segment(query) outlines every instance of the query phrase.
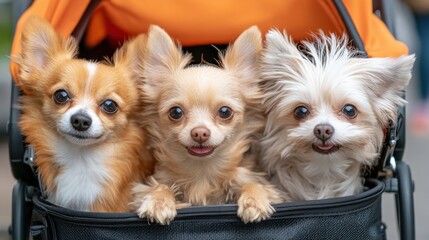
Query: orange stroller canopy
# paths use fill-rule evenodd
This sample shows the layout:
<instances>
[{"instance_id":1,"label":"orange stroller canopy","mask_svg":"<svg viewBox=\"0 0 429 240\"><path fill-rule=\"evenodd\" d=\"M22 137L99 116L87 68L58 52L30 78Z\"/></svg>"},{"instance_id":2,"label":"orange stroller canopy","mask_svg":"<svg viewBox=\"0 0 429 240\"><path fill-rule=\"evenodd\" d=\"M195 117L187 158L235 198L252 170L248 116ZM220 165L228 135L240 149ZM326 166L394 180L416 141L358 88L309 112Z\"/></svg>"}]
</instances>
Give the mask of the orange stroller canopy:
<instances>
[{"instance_id":1,"label":"orange stroller canopy","mask_svg":"<svg viewBox=\"0 0 429 240\"><path fill-rule=\"evenodd\" d=\"M132 36L146 32L151 24L159 25L184 46L211 44L223 44L231 42L244 30L253 25L257 25L264 34L269 28L285 29L297 42L309 37L311 32L316 32L320 29L326 32L333 32L340 35L347 31L332 1L324 0L259 0L237 1L224 0L208 1L186 0L177 1L165 0L150 1L138 0L101 0L92 14L88 24L84 42L89 47L93 47L105 39L115 43L119 43ZM372 0L343 0L345 5L362 39L369 57L397 57L408 53L407 47L395 39L381 20L372 13ZM21 17L18 23L13 43L11 54L20 52L21 25L31 15L38 15L48 20L61 35L70 36L91 0L35 0L31 6ZM16 80L18 70L16 65L12 63L11 68L12 76Z\"/></svg>"}]
</instances>

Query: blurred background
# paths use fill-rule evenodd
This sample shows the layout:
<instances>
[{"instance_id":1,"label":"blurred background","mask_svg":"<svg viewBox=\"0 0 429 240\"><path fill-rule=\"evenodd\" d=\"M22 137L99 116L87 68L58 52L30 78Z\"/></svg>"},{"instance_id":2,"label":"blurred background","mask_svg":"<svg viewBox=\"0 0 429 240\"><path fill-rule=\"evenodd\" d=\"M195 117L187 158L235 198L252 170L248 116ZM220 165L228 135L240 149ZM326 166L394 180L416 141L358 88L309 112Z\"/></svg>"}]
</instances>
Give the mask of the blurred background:
<instances>
[{"instance_id":1,"label":"blurred background","mask_svg":"<svg viewBox=\"0 0 429 240\"><path fill-rule=\"evenodd\" d=\"M11 42L13 34L12 31L12 21L11 0L0 0L0 239L9 239L7 230L11 222L11 195L14 182L9 164L8 148L7 141L7 122L9 117L11 82L9 71L9 61L8 56L10 49Z\"/></svg>"},{"instance_id":2,"label":"blurred background","mask_svg":"<svg viewBox=\"0 0 429 240\"><path fill-rule=\"evenodd\" d=\"M426 201L429 197L428 171L429 167L429 112L426 108L427 101L424 98L424 92L422 95L422 87L427 86L421 82L419 76L421 75L416 66L415 76L412 81L407 92L407 99L409 102L407 106L407 127L406 144L404 160L410 165L415 183L415 208L416 230L416 239L429 239L429 229L426 225L429 218L429 206ZM7 231L11 221L11 195L13 186L15 182L11 173L9 162L7 136L7 124L9 116L11 85L11 78L9 72L9 60L8 56L13 35L12 22L12 0L0 0L0 240L9 238ZM411 53L417 53L418 58L423 50L419 45L421 36L419 34L416 21L420 21L415 16L414 12L403 2L394 0L395 20L397 38L408 45ZM392 194L385 193L383 196L383 221L387 224L388 240L394 240L399 239L397 231L396 216L394 198ZM429 32L429 21L426 27ZM423 11L417 14L424 15ZM429 65L425 68L429 69ZM429 81L428 77L425 81Z\"/></svg>"}]
</instances>

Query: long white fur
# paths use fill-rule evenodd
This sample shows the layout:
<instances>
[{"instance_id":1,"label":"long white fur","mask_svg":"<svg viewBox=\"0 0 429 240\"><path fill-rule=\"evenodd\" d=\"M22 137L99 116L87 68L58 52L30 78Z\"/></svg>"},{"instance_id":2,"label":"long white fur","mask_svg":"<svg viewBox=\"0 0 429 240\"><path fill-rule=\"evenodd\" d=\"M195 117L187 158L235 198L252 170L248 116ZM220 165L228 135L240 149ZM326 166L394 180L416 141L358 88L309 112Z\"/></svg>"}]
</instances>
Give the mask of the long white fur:
<instances>
[{"instance_id":1,"label":"long white fur","mask_svg":"<svg viewBox=\"0 0 429 240\"><path fill-rule=\"evenodd\" d=\"M383 129L387 127L390 121L396 122L397 106L405 102L400 96L409 81L415 56L405 56L397 58L356 58L358 52L347 47L349 43L346 36L338 37L332 34L328 36L322 33L314 37L314 41L304 41L299 48L284 31L283 34L276 30L270 30L266 36L266 44L261 65L262 84L264 91L264 105L268 116L264 136L261 142L262 147L261 164L270 175L272 181L285 191L288 199L293 201L302 200L319 199L351 195L361 192L363 188L362 168L367 168L375 164L383 142ZM312 149L312 144L317 144L318 140L312 132L316 124L331 124L336 130L329 143L340 146L338 151L328 154L320 154ZM351 120L340 113L344 104L352 104L358 108L358 118ZM294 109L302 104L310 109L310 116L298 122L293 116Z\"/></svg>"},{"instance_id":2,"label":"long white fur","mask_svg":"<svg viewBox=\"0 0 429 240\"><path fill-rule=\"evenodd\" d=\"M111 155L116 153L113 152L114 148L106 146L95 146L93 145L86 147L73 144L64 139L57 139L54 146L55 152L55 159L62 169L56 179L56 191L52 195L48 196L48 200L61 206L73 209L78 209L82 211L90 211L91 206L104 190L105 183L110 177L110 173L104 161ZM76 181L76 177L79 177L80 181Z\"/></svg>"}]
</instances>

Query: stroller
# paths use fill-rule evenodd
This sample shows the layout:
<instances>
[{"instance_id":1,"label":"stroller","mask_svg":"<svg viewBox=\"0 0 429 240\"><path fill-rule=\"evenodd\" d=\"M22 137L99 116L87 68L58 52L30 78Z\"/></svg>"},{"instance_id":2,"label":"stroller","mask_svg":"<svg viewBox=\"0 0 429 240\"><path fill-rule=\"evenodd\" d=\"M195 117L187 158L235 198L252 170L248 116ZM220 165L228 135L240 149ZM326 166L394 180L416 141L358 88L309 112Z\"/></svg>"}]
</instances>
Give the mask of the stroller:
<instances>
[{"instance_id":1,"label":"stroller","mask_svg":"<svg viewBox=\"0 0 429 240\"><path fill-rule=\"evenodd\" d=\"M401 239L411 240L415 238L413 195L414 187L409 167L402 159L405 142L405 108L400 108L397 123L386 129L385 140L378 163L366 177L366 191L353 196L312 201L284 203L275 205L276 212L270 219L254 224L244 224L236 216L237 206L233 204L210 206L196 206L178 210L178 215L170 226L150 224L144 219L140 219L135 213L107 213L81 212L59 207L44 200L41 195L39 179L34 167L35 155L31 146L27 144L18 127L20 112L19 107L19 96L24 93L13 82L10 120L8 128L10 161L12 172L17 181L13 191L13 197L11 233L13 239L28 239L30 235L34 239L260 239L386 239L386 228L381 217L381 193L394 193L396 197L398 226ZM262 31L272 27L286 28L296 41L303 40L308 32L321 28L326 31L341 32L346 30L355 47L363 53L363 57L396 56L405 52L406 48L392 37L393 27L391 23L392 13L386 0L370 1L312 1L295 1L301 4L299 8L290 1L280 1L283 5L296 8L294 13L282 15L292 18L284 23L280 20L271 25L261 21ZM110 1L87 0L78 3L71 1L52 1L52 6L46 6L47 2L37 1L29 8L30 1L14 1L16 16L42 12L63 35L72 35L81 42L79 57L93 59L98 59L113 52L116 42L123 41L126 36L136 35L148 26L140 24L142 29L131 31L125 26L109 20L108 16L118 15L123 9L119 6L115 12L111 6L120 2ZM204 62L216 62L217 49L208 44L213 43L219 49L224 49L234 36L228 31L213 38L211 43L198 37L190 38L182 35L184 22L193 20L181 14L184 19L165 29L173 35L181 36L180 41L184 46L184 50L192 53L196 62L204 52ZM160 9L155 13L148 2L147 6L140 4L150 19L162 22L162 17L169 17L169 13ZM242 29L239 23L234 24L224 19L215 19L220 23L232 25L229 30ZM302 17L306 22L292 20L310 8L314 11ZM383 43L383 47L363 43L373 41L375 34L379 35L378 43ZM191 29L200 33L210 31L213 25L197 29ZM18 52L19 35L15 35L13 52ZM245 10L256 9L262 5L248 3ZM16 77L16 66L11 66L12 75ZM181 8L173 4L179 12L189 6ZM134 15L130 15L125 18L136 20ZM218 1L219 6L229 1ZM324 21L317 20L324 17L329 19ZM261 16L253 15L253 20ZM332 22L338 23L331 27Z\"/></svg>"}]
</instances>

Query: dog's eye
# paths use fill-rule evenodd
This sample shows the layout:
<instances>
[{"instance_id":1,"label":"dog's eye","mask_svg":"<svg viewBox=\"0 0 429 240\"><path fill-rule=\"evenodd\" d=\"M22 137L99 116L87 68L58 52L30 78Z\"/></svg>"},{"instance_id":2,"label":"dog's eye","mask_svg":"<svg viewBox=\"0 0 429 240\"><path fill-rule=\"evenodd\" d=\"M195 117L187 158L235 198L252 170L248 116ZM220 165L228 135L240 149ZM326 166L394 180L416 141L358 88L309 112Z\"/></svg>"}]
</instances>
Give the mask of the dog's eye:
<instances>
[{"instance_id":1,"label":"dog's eye","mask_svg":"<svg viewBox=\"0 0 429 240\"><path fill-rule=\"evenodd\" d=\"M295 108L294 113L294 117L299 120L303 119L310 113L308 109L304 106L297 106L299 107Z\"/></svg>"},{"instance_id":2,"label":"dog's eye","mask_svg":"<svg viewBox=\"0 0 429 240\"><path fill-rule=\"evenodd\" d=\"M118 110L118 106L116 102L112 100L108 99L107 98L100 106L100 107L105 113L109 114L113 114L117 112Z\"/></svg>"},{"instance_id":3,"label":"dog's eye","mask_svg":"<svg viewBox=\"0 0 429 240\"><path fill-rule=\"evenodd\" d=\"M173 107L172 109L171 107L169 114L169 118L174 121L180 120L182 118L183 114L183 110L179 107Z\"/></svg>"},{"instance_id":4,"label":"dog's eye","mask_svg":"<svg viewBox=\"0 0 429 240\"><path fill-rule=\"evenodd\" d=\"M342 112L342 113L348 117L348 118L352 119L356 117L358 113L356 107L350 104L347 104L343 107Z\"/></svg>"},{"instance_id":5,"label":"dog's eye","mask_svg":"<svg viewBox=\"0 0 429 240\"><path fill-rule=\"evenodd\" d=\"M63 104L67 102L71 99L68 94L64 89L59 89L61 90L57 90L54 94L53 97L54 101L58 104Z\"/></svg>"},{"instance_id":6,"label":"dog's eye","mask_svg":"<svg viewBox=\"0 0 429 240\"><path fill-rule=\"evenodd\" d=\"M223 106L219 109L218 114L218 116L221 118L225 120L231 118L231 117L233 114L232 109L228 107L224 106Z\"/></svg>"}]
</instances>

